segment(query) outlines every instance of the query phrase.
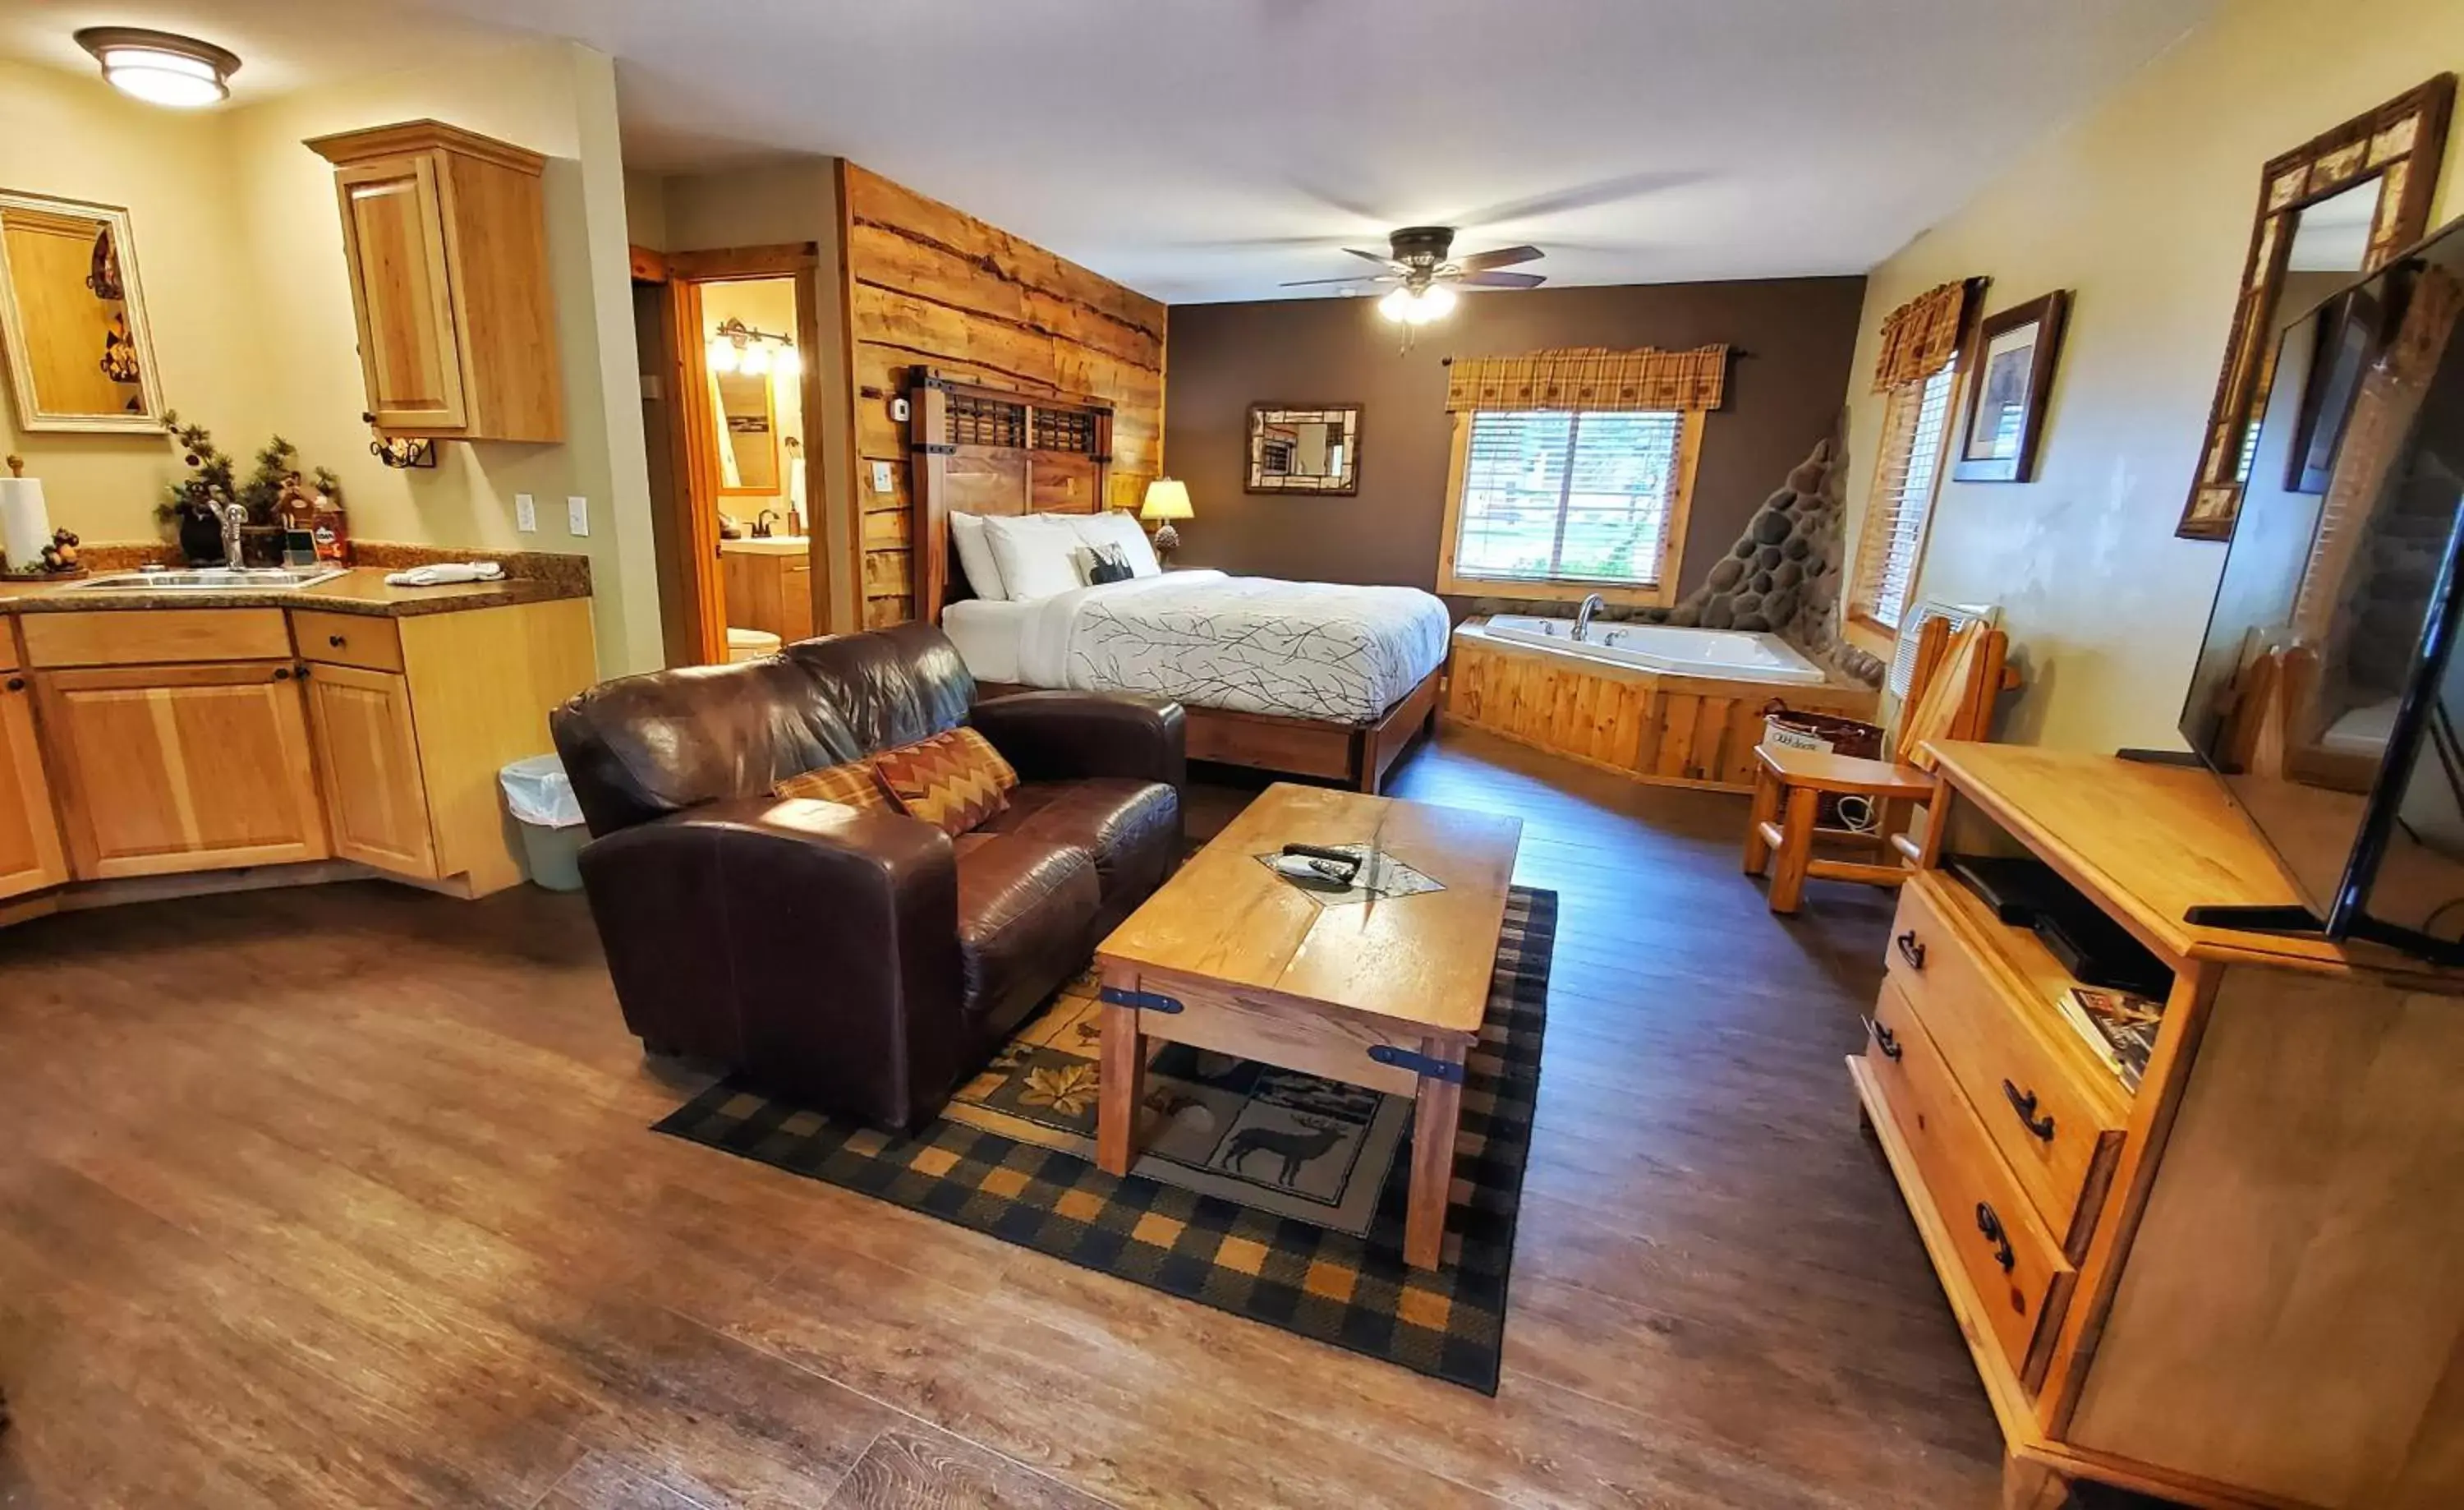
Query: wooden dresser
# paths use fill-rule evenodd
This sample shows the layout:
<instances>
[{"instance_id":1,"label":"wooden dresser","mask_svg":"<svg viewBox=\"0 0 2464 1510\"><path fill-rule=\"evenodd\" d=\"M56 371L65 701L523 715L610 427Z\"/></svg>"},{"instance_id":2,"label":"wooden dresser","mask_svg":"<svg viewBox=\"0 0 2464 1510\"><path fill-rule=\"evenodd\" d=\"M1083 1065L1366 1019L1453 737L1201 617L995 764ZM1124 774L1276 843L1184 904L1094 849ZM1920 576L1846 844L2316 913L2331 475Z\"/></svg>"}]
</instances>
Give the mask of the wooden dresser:
<instances>
[{"instance_id":1,"label":"wooden dresser","mask_svg":"<svg viewBox=\"0 0 2464 1510\"><path fill-rule=\"evenodd\" d=\"M1935 809L1956 852L2024 849L2050 864L2175 971L2152 1061L2135 1093L2087 1045L2057 1008L2073 980L2033 933L2010 925L1948 873L1925 869L1904 886L1865 1051L1847 1061L1866 1120L1891 1166L1969 1347L2008 1444L2005 1504L2037 1510L2061 1503L2067 1477L2101 1480L2200 1505L2396 1510L2464 1505L2464 975L2424 972L2377 950L2192 927L2181 921L2190 905L2293 900L2271 853L2206 773L2013 745L1938 744L1947 792Z\"/></svg>"}]
</instances>

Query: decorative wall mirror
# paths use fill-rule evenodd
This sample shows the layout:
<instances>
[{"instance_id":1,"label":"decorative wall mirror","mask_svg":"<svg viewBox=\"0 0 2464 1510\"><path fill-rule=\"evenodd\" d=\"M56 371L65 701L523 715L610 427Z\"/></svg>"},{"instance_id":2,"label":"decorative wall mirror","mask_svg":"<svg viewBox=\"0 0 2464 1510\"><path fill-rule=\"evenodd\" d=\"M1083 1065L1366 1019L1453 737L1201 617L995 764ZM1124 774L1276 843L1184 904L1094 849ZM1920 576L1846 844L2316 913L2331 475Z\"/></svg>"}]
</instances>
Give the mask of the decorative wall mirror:
<instances>
[{"instance_id":1,"label":"decorative wall mirror","mask_svg":"<svg viewBox=\"0 0 2464 1510\"><path fill-rule=\"evenodd\" d=\"M121 208L0 190L0 325L21 430L31 432L160 433L164 404L141 293L128 212Z\"/></svg>"},{"instance_id":2,"label":"decorative wall mirror","mask_svg":"<svg viewBox=\"0 0 2464 1510\"><path fill-rule=\"evenodd\" d=\"M1258 404L1249 409L1247 492L1356 495L1360 411L1358 406L1288 407Z\"/></svg>"},{"instance_id":3,"label":"decorative wall mirror","mask_svg":"<svg viewBox=\"0 0 2464 1510\"><path fill-rule=\"evenodd\" d=\"M772 380L767 370L758 373L734 372L714 374L716 392L715 414L721 494L774 496L783 491Z\"/></svg>"},{"instance_id":4,"label":"decorative wall mirror","mask_svg":"<svg viewBox=\"0 0 2464 1510\"><path fill-rule=\"evenodd\" d=\"M2224 365L2206 430L2197 476L2176 533L2184 538L2228 540L2237 518L2268 397L2266 388L2284 317L2301 315L2331 285L2375 270L2426 233L2452 108L2456 78L2445 74L2265 164L2256 216ZM2304 278L2312 279L2311 298L2299 298Z\"/></svg>"}]
</instances>

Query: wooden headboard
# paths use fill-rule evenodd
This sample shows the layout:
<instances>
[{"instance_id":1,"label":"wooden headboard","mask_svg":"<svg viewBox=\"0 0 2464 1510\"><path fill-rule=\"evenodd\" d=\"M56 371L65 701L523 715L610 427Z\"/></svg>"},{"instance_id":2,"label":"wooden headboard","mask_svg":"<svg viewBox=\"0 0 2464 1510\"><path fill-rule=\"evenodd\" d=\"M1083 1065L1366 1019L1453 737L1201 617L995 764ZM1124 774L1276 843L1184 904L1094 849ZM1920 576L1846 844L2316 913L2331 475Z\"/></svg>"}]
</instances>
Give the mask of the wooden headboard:
<instances>
[{"instance_id":1,"label":"wooden headboard","mask_svg":"<svg viewBox=\"0 0 2464 1510\"><path fill-rule=\"evenodd\" d=\"M916 366L909 385L915 616L937 625L944 606L966 594L962 575L950 567L949 514L1015 515L1033 513L1098 513L1105 508L1111 455L1112 406L1100 400L1067 395L1038 394L957 382L929 366Z\"/></svg>"}]
</instances>

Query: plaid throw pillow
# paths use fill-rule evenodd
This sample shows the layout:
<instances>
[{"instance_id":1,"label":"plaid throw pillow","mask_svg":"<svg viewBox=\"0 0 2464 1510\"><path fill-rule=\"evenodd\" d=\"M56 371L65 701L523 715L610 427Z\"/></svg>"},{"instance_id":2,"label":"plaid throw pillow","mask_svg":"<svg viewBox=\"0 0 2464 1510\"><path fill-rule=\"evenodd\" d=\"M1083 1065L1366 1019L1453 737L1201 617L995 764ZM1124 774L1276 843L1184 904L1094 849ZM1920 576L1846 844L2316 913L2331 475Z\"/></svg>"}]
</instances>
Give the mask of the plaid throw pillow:
<instances>
[{"instance_id":1,"label":"plaid throw pillow","mask_svg":"<svg viewBox=\"0 0 2464 1510\"><path fill-rule=\"evenodd\" d=\"M1007 808L1006 791L1019 784L1017 772L977 730L963 726L875 756L872 765L891 801L908 815L935 825L952 836L963 834Z\"/></svg>"},{"instance_id":2,"label":"plaid throw pillow","mask_svg":"<svg viewBox=\"0 0 2464 1510\"><path fill-rule=\"evenodd\" d=\"M779 782L772 789L775 796L815 799L838 803L861 810L888 813L895 811L869 762L857 761L808 771Z\"/></svg>"}]
</instances>

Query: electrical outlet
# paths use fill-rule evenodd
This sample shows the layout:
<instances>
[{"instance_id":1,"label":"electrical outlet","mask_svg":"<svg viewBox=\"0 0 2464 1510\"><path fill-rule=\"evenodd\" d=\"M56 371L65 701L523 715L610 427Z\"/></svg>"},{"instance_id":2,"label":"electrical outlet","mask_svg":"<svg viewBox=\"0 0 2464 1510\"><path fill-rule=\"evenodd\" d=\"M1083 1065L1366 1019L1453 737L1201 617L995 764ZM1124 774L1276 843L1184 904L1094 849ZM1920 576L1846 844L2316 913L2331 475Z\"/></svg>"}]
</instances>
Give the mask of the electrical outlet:
<instances>
[{"instance_id":1,"label":"electrical outlet","mask_svg":"<svg viewBox=\"0 0 2464 1510\"><path fill-rule=\"evenodd\" d=\"M518 493L514 496L517 530L523 533L536 533L538 528L536 501L533 495L526 493Z\"/></svg>"},{"instance_id":2,"label":"electrical outlet","mask_svg":"<svg viewBox=\"0 0 2464 1510\"><path fill-rule=\"evenodd\" d=\"M567 528L569 535L578 538L586 538L590 532L590 523L587 498L583 496L569 496L566 501L568 514Z\"/></svg>"},{"instance_id":3,"label":"electrical outlet","mask_svg":"<svg viewBox=\"0 0 2464 1510\"><path fill-rule=\"evenodd\" d=\"M871 463L872 490L879 494L891 494L893 490L892 462L874 459Z\"/></svg>"}]
</instances>

